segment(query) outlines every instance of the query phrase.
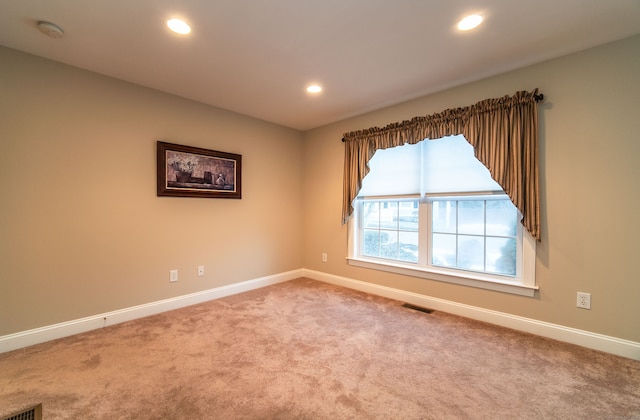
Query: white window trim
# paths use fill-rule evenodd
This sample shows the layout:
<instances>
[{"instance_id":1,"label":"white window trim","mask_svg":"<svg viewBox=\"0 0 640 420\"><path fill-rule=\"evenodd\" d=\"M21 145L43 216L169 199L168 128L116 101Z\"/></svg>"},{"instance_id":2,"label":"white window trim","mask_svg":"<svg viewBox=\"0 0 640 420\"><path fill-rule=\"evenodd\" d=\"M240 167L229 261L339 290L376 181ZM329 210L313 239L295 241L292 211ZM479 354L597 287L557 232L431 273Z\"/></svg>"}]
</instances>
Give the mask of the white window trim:
<instances>
[{"instance_id":1,"label":"white window trim","mask_svg":"<svg viewBox=\"0 0 640 420\"><path fill-rule=\"evenodd\" d=\"M522 229L522 274L518 283L506 280L502 280L496 276L487 275L480 273L441 269L431 266L418 266L414 264L399 261L371 259L358 256L358 224L355 220L359 212L358 209L348 223L348 253L347 260L349 265L438 281L502 292L531 297L535 296L535 291L539 289L535 282L535 266L536 244L535 239L526 229Z\"/></svg>"}]
</instances>

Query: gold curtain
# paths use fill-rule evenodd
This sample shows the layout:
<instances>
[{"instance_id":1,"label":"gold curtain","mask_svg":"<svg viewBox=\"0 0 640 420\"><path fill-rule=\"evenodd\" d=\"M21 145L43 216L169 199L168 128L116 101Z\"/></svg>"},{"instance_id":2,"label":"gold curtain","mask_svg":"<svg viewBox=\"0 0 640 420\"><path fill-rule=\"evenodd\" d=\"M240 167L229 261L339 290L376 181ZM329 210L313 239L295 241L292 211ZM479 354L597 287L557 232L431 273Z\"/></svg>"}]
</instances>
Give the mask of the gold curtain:
<instances>
[{"instance_id":1,"label":"gold curtain","mask_svg":"<svg viewBox=\"0 0 640 420\"><path fill-rule=\"evenodd\" d=\"M362 185L362 181L369 171L368 162L377 150L409 144L414 144L426 139L438 139L445 136L462 134L474 148L475 157L487 167L495 181L500 185L523 215L522 224L536 239L540 240L539 190L538 179L538 142L537 101L543 97L536 88L533 92L521 91L512 96L484 100L472 106L448 110L425 117L416 117L408 121L390 124L383 128L376 127L344 134L345 151L342 219L345 224L353 212L352 204Z\"/></svg>"}]
</instances>

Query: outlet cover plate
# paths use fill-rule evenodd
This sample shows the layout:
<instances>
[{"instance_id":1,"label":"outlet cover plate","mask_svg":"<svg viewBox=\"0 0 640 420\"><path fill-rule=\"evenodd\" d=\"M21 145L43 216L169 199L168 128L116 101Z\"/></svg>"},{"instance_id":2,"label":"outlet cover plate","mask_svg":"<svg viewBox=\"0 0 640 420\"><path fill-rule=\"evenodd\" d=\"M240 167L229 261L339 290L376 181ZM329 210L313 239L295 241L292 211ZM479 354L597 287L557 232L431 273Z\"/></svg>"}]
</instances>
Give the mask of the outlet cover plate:
<instances>
[{"instance_id":1,"label":"outlet cover plate","mask_svg":"<svg viewBox=\"0 0 640 420\"><path fill-rule=\"evenodd\" d=\"M591 305L591 295L590 293L578 292L577 295L577 307L580 308L586 309L590 309Z\"/></svg>"}]
</instances>

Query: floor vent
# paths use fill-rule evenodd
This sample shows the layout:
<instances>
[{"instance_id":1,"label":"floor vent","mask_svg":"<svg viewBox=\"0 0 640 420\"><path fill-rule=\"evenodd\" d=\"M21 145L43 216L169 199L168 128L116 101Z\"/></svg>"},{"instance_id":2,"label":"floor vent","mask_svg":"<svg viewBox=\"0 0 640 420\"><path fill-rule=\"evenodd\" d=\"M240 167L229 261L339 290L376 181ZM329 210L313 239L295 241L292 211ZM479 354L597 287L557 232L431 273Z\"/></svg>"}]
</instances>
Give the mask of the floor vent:
<instances>
[{"instance_id":1,"label":"floor vent","mask_svg":"<svg viewBox=\"0 0 640 420\"><path fill-rule=\"evenodd\" d=\"M430 314L434 312L434 310L418 306L407 303L406 303L402 305L403 307Z\"/></svg>"},{"instance_id":2,"label":"floor vent","mask_svg":"<svg viewBox=\"0 0 640 420\"><path fill-rule=\"evenodd\" d=\"M11 415L1 418L0 420L42 420L42 404L38 404L38 405L25 409Z\"/></svg>"}]
</instances>

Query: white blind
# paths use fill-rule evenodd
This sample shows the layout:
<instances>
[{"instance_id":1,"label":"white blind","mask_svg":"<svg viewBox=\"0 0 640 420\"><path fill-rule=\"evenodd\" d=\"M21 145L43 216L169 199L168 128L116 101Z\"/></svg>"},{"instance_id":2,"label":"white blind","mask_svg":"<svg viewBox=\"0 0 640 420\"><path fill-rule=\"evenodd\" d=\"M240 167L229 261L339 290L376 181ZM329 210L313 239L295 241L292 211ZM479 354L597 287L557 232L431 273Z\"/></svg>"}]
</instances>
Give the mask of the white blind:
<instances>
[{"instance_id":1,"label":"white blind","mask_svg":"<svg viewBox=\"0 0 640 420\"><path fill-rule=\"evenodd\" d=\"M420 194L420 176L422 164L421 159L421 142L414 145L407 145L381 150L377 150L369 163L370 172L363 180L363 185L358 196L395 195Z\"/></svg>"},{"instance_id":2,"label":"white blind","mask_svg":"<svg viewBox=\"0 0 640 420\"><path fill-rule=\"evenodd\" d=\"M414 145L406 145L389 149L378 150L369 162L370 172L364 179L359 196L400 195L435 193L445 193L491 191L502 191L501 187L493 180L487 168L475 158L472 147L462 135L450 136L435 140L426 140Z\"/></svg>"}]
</instances>

